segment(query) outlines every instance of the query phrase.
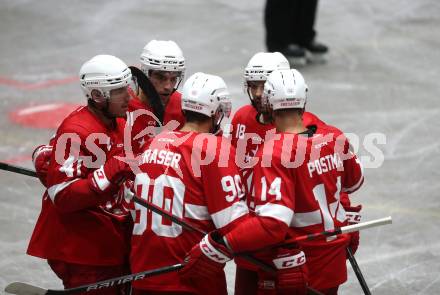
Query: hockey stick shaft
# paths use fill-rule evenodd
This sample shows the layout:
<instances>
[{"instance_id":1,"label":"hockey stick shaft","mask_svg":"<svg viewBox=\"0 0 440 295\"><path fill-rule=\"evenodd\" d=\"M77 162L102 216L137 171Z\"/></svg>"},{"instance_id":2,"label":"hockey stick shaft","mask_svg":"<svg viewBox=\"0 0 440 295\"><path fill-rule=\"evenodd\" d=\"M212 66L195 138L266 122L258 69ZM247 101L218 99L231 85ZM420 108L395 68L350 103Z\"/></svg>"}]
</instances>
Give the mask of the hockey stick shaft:
<instances>
[{"instance_id":1,"label":"hockey stick shaft","mask_svg":"<svg viewBox=\"0 0 440 295\"><path fill-rule=\"evenodd\" d=\"M363 230L369 228L375 227L392 223L392 219L391 216L387 217L370 221L356 224L317 233L300 236L290 240L286 243L277 246L289 245L292 243L308 240L313 240L318 238L332 236L344 233L348 233ZM146 207L152 211L160 215L165 216L174 222L190 230L198 231L201 234L207 234L196 226L192 226L188 222L181 219L166 212L161 208L154 205L140 198L136 197L135 196L134 201L139 204ZM16 173L30 176L37 177L36 172L29 169L16 166L0 162L0 169L1 169Z\"/></svg>"},{"instance_id":2,"label":"hockey stick shaft","mask_svg":"<svg viewBox=\"0 0 440 295\"><path fill-rule=\"evenodd\" d=\"M309 234L292 238L280 244L277 244L269 247L263 248L253 252L258 252L279 247L284 247L291 246L299 242L306 241L314 240L319 238L333 236L340 234L348 233L362 230L379 226L390 224L392 223L391 215L387 217L378 219L366 222L345 226L340 228L336 228L332 230L325 231L317 233Z\"/></svg>"},{"instance_id":3,"label":"hockey stick shaft","mask_svg":"<svg viewBox=\"0 0 440 295\"><path fill-rule=\"evenodd\" d=\"M173 265L155 269L109 279L90 284L68 289L60 290L42 289L42 288L25 283L17 282L12 283L6 286L5 291L11 294L22 295L27 295L31 294L38 295L54 295L58 294L61 295L78 293L83 292L88 292L103 289L109 288L125 284L130 282L144 279L150 277L179 270L183 267L183 264L176 264Z\"/></svg>"},{"instance_id":4,"label":"hockey stick shaft","mask_svg":"<svg viewBox=\"0 0 440 295\"><path fill-rule=\"evenodd\" d=\"M154 86L146 75L141 70L134 66L129 66L133 76L137 79L139 86L144 93L147 97L151 106L152 106L154 114L156 115L159 120L161 124L163 124L164 112L165 107L164 106L161 99Z\"/></svg>"},{"instance_id":5,"label":"hockey stick shaft","mask_svg":"<svg viewBox=\"0 0 440 295\"><path fill-rule=\"evenodd\" d=\"M348 247L346 248L349 261L358 280L365 295L371 295L371 292L367 284L359 266L350 248Z\"/></svg>"},{"instance_id":6,"label":"hockey stick shaft","mask_svg":"<svg viewBox=\"0 0 440 295\"><path fill-rule=\"evenodd\" d=\"M196 226L184 220L165 211L161 208L143 199L136 196L134 196L132 200L136 203L154 212L155 213L160 215L183 227L188 230L197 232L203 235L207 233Z\"/></svg>"},{"instance_id":7,"label":"hockey stick shaft","mask_svg":"<svg viewBox=\"0 0 440 295\"><path fill-rule=\"evenodd\" d=\"M163 211L163 209L135 196L132 200L142 206L143 206L160 215L168 218L174 222L189 230L197 231L201 234L205 235L206 233L197 227L173 215ZM246 254L240 254L243 258L257 265L262 268L262 269L271 273L275 272L275 269L265 263L258 260L253 257ZM37 177L36 173L31 170L10 165L14 169L4 169L13 172L30 176ZM46 293L33 293L34 295L39 294L72 294L70 293L64 293L68 290L47 290ZM13 283L8 285L10 291L7 291L12 294L24 295L28 295L31 293L12 293L14 284L29 285L24 283ZM308 288L308 294L313 295L321 295L323 294L309 287ZM136 279L129 280L128 278L134 276L142 274L141 272L136 274L128 275L127 278L127 283L132 281ZM106 281L117 281L122 278L117 278L115 279L111 279ZM103 282L100 282L89 285L94 286ZM183 267L180 263L178 269ZM173 271L171 270L165 271L162 273ZM31 286L37 289L42 289L34 286ZM71 292L76 293L81 291ZM49 291L52 293L47 293ZM32 173L28 173L28 171Z\"/></svg>"},{"instance_id":8,"label":"hockey stick shaft","mask_svg":"<svg viewBox=\"0 0 440 295\"><path fill-rule=\"evenodd\" d=\"M149 209L154 212L188 229L199 233L202 235L206 235L207 233L191 223L187 221L175 216L170 213L165 211L161 208L147 201L136 196L134 196L133 199L134 202ZM275 272L274 268L259 260L247 254L241 255L241 257L258 266L264 270L271 273Z\"/></svg>"},{"instance_id":9,"label":"hockey stick shaft","mask_svg":"<svg viewBox=\"0 0 440 295\"><path fill-rule=\"evenodd\" d=\"M2 162L0 162L0 169L25 175L34 177L38 177L37 176L36 172L30 169L13 165Z\"/></svg>"},{"instance_id":10,"label":"hockey stick shaft","mask_svg":"<svg viewBox=\"0 0 440 295\"><path fill-rule=\"evenodd\" d=\"M361 223L345 226L340 228L336 228L332 230L311 234L300 236L292 239L288 241L289 243L302 242L300 241L314 240L318 238L332 236L340 234L349 233L362 230L369 228L380 226L392 223L391 215L387 217L378 219Z\"/></svg>"},{"instance_id":11,"label":"hockey stick shaft","mask_svg":"<svg viewBox=\"0 0 440 295\"><path fill-rule=\"evenodd\" d=\"M147 201L136 196L134 196L133 199L134 202L149 209L154 212L164 217L169 219L175 223L180 225L183 227L192 231L195 231L205 236L207 233L191 223L176 216L175 216L170 213L165 211L161 208ZM244 259L258 266L262 269L268 272L273 273L277 271L271 266L255 258L250 255L244 253L239 255ZM312 288L308 287L307 290L307 294L314 295L321 295L323 294Z\"/></svg>"}]
</instances>

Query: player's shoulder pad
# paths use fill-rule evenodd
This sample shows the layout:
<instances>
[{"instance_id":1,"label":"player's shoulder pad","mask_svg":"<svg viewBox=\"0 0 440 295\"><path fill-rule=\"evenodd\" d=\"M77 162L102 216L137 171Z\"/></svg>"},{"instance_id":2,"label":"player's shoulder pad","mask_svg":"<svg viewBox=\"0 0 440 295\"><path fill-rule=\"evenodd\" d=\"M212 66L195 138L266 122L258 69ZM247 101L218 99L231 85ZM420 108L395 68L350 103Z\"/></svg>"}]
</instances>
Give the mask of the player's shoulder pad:
<instances>
[{"instance_id":1,"label":"player's shoulder pad","mask_svg":"<svg viewBox=\"0 0 440 295\"><path fill-rule=\"evenodd\" d=\"M235 112L232 120L235 121L241 121L247 118L256 114L256 112L255 108L251 105L248 104L241 107Z\"/></svg>"},{"instance_id":2,"label":"player's shoulder pad","mask_svg":"<svg viewBox=\"0 0 440 295\"><path fill-rule=\"evenodd\" d=\"M73 133L79 136L83 142L91 133L96 133L99 128L98 125L97 119L88 111L86 106L77 109L67 116L60 125L56 133L58 137L64 134L69 133Z\"/></svg>"},{"instance_id":3,"label":"player's shoulder pad","mask_svg":"<svg viewBox=\"0 0 440 295\"><path fill-rule=\"evenodd\" d=\"M309 112L304 112L303 115L303 122L305 126L314 125L319 126L323 126L328 125L323 121L322 121L318 116L313 113Z\"/></svg>"}]
</instances>

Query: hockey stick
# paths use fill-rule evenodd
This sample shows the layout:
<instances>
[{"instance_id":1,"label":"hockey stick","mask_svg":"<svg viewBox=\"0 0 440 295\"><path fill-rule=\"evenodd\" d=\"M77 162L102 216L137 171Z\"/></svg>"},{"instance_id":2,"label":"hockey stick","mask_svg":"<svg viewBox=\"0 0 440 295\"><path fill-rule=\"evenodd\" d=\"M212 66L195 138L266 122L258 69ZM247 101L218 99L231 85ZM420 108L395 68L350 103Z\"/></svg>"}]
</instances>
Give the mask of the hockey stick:
<instances>
[{"instance_id":1,"label":"hockey stick","mask_svg":"<svg viewBox=\"0 0 440 295\"><path fill-rule=\"evenodd\" d=\"M178 270L182 268L184 264L177 264L173 265L128 275L118 277L106 280L101 281L94 283L73 288L61 290L46 289L29 284L20 282L14 282L9 284L5 287L5 291L11 294L24 295L42 295L61 294L63 295L68 294L72 294L82 292L88 292L112 287L128 283L150 277Z\"/></svg>"},{"instance_id":2,"label":"hockey stick","mask_svg":"<svg viewBox=\"0 0 440 295\"><path fill-rule=\"evenodd\" d=\"M390 224L392 223L392 216L386 217L369 221L355 224L333 229L333 230L324 231L322 232L304 235L292 238L282 243L271 246L254 251L257 252L275 248L280 247L285 247L292 246L299 242L306 241L314 240L318 238L334 236L340 234L349 233L366 229L380 226Z\"/></svg>"},{"instance_id":3,"label":"hockey stick","mask_svg":"<svg viewBox=\"0 0 440 295\"><path fill-rule=\"evenodd\" d=\"M196 226L184 220L165 211L161 208L142 199L138 197L134 196L133 201L162 216L169 219L174 222L189 230L195 231L201 234L205 235L207 233ZM245 253L239 255L245 259L257 265L267 272L274 273L275 269L261 261ZM9 292L15 290L11 288L8 292L15 294L31 295L33 294L37 295L44 294L71 294L69 293L41 293L41 290L46 291L57 292L61 292L64 290L45 290L38 287L33 287L40 293L30 293L32 292L24 293L15 293ZM36 175L29 174L22 171L20 167L13 166L17 169L11 169L7 171L9 171L36 177L38 175L33 171ZM308 294L315 295L323 295L317 291L313 289L308 287ZM19 284L21 286L31 286L24 283L17 282L9 285ZM121 278L107 280L110 281L116 281ZM131 277L137 274L129 275L126 277ZM93 286L97 285L99 283L94 283Z\"/></svg>"},{"instance_id":4,"label":"hockey stick","mask_svg":"<svg viewBox=\"0 0 440 295\"><path fill-rule=\"evenodd\" d=\"M183 227L192 231L195 231L205 236L207 233L199 228L195 225L189 222L171 214L171 213L165 211L161 208L147 201L136 196L135 195L132 199L134 202L166 218ZM248 254L244 253L240 253L239 256L248 261L258 266L265 271L270 273L274 273L277 271L273 267L263 262ZM312 295L324 295L313 288L307 287L307 294Z\"/></svg>"},{"instance_id":5,"label":"hockey stick","mask_svg":"<svg viewBox=\"0 0 440 295\"><path fill-rule=\"evenodd\" d=\"M139 86L147 97L149 101L149 103L153 109L153 113L159 118L161 124L163 124L164 113L165 109L161 99L154 86L145 74L141 70L134 66L129 66L133 76L136 77Z\"/></svg>"},{"instance_id":6,"label":"hockey stick","mask_svg":"<svg viewBox=\"0 0 440 295\"><path fill-rule=\"evenodd\" d=\"M34 177L38 177L37 176L36 172L27 168L17 166L9 164L2 162L0 162L0 169L25 175Z\"/></svg>"},{"instance_id":7,"label":"hockey stick","mask_svg":"<svg viewBox=\"0 0 440 295\"><path fill-rule=\"evenodd\" d=\"M347 252L348 258L352 267L354 272L355 272L357 278L365 295L371 295L371 292L360 269L354 256L350 248L348 247L346 248Z\"/></svg>"},{"instance_id":8,"label":"hockey stick","mask_svg":"<svg viewBox=\"0 0 440 295\"><path fill-rule=\"evenodd\" d=\"M276 245L271 247L289 246L297 242L313 240L319 238L332 236L340 234L353 232L384 225L392 223L392 219L390 215L388 217L346 226L318 233L304 235L291 239L284 243ZM163 211L163 209L152 204L138 197L134 197L134 201L139 204L146 207L152 211L167 218L188 229L196 231L202 234L206 234L205 232L175 216L167 212ZM7 164L0 162L0 169L34 177L37 177L36 172L29 169ZM261 249L266 250L267 248Z\"/></svg>"},{"instance_id":9,"label":"hockey stick","mask_svg":"<svg viewBox=\"0 0 440 295\"><path fill-rule=\"evenodd\" d=\"M392 223L392 216L382 218L373 220L356 224L346 226L318 233L310 234L294 238L288 241L290 243L311 240L313 240L319 237L323 237L323 236L327 237L336 235L340 234L349 233L366 229L379 226L390 224Z\"/></svg>"},{"instance_id":10,"label":"hockey stick","mask_svg":"<svg viewBox=\"0 0 440 295\"><path fill-rule=\"evenodd\" d=\"M135 195L132 199L134 202L156 213L189 230L194 231L202 235L206 235L207 233L195 225L172 214L163 210L163 209L147 201L136 196ZM275 273L276 270L272 267L261 261L247 254L243 254L242 257L252 263L258 266L264 270L270 273Z\"/></svg>"}]
</instances>

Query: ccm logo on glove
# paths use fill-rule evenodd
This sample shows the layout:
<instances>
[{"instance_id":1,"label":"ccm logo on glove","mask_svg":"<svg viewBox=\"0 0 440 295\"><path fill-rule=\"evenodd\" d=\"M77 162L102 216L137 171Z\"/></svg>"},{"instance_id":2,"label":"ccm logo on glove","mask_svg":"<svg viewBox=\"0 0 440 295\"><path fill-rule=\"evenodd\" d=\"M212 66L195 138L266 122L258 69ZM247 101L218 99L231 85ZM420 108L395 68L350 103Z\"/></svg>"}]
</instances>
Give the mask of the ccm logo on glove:
<instances>
[{"instance_id":1,"label":"ccm logo on glove","mask_svg":"<svg viewBox=\"0 0 440 295\"><path fill-rule=\"evenodd\" d=\"M201 250L207 257L216 262L221 263L225 263L230 260L230 258L219 251L210 243L208 239L208 235L206 235L201 241L199 245Z\"/></svg>"},{"instance_id":2,"label":"ccm logo on glove","mask_svg":"<svg viewBox=\"0 0 440 295\"><path fill-rule=\"evenodd\" d=\"M285 269L295 267L303 264L306 262L306 258L304 253L302 250L301 252L295 255L284 257L274 259L273 262L277 269Z\"/></svg>"}]
</instances>

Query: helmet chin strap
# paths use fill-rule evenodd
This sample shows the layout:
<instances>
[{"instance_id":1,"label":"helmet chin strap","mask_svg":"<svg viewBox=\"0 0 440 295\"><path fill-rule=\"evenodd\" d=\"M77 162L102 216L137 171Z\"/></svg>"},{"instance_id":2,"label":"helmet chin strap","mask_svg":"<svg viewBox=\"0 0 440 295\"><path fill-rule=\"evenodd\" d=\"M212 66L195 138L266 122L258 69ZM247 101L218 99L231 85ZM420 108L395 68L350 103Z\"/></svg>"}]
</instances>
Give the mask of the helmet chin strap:
<instances>
[{"instance_id":1,"label":"helmet chin strap","mask_svg":"<svg viewBox=\"0 0 440 295\"><path fill-rule=\"evenodd\" d=\"M218 122L215 122L215 116L212 117L212 124L211 133L214 134L218 133L220 129L221 123L224 118L224 116L223 112L221 112L221 116L218 120Z\"/></svg>"},{"instance_id":2,"label":"helmet chin strap","mask_svg":"<svg viewBox=\"0 0 440 295\"><path fill-rule=\"evenodd\" d=\"M252 96L249 89L247 89L247 91L248 97L250 101L252 106L258 111L255 101L252 99Z\"/></svg>"},{"instance_id":3,"label":"helmet chin strap","mask_svg":"<svg viewBox=\"0 0 440 295\"><path fill-rule=\"evenodd\" d=\"M179 79L179 81L175 87L173 89L170 94L170 96L176 92L180 85L182 81L182 79Z\"/></svg>"}]
</instances>

